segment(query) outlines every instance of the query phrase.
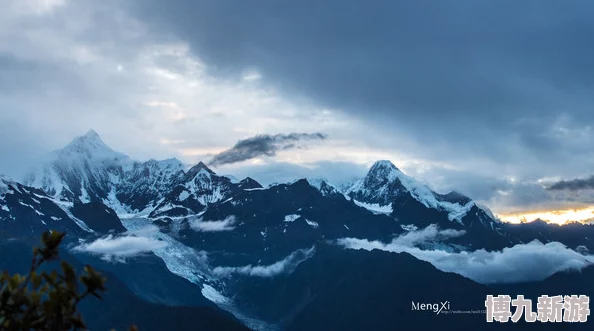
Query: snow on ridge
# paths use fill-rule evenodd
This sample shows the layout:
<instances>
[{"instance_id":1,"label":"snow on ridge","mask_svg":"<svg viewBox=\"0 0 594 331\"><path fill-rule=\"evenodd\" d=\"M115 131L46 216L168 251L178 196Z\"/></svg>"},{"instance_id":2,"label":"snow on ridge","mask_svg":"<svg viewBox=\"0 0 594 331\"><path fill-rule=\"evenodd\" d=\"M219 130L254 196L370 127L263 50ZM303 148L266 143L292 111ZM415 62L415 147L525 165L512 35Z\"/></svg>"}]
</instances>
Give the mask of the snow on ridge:
<instances>
[{"instance_id":1,"label":"snow on ridge","mask_svg":"<svg viewBox=\"0 0 594 331\"><path fill-rule=\"evenodd\" d=\"M229 304L231 300L223 295L213 287L207 284L204 284L201 291L202 295L207 299L211 301L216 304Z\"/></svg>"},{"instance_id":2,"label":"snow on ridge","mask_svg":"<svg viewBox=\"0 0 594 331\"><path fill-rule=\"evenodd\" d=\"M218 202L225 198L225 196L221 190L221 185L214 185L212 178L212 174L203 168L201 168L195 177L184 185L185 188L196 197L196 200L206 207L209 204ZM207 192L200 194L197 192L203 192L206 190Z\"/></svg>"},{"instance_id":3,"label":"snow on ridge","mask_svg":"<svg viewBox=\"0 0 594 331\"><path fill-rule=\"evenodd\" d=\"M69 202L67 202L55 199L50 200L53 202L63 210L68 216L71 219L82 229L87 232L94 233L94 231L87 226L85 222L75 217L72 213L69 208L73 207L73 203Z\"/></svg>"},{"instance_id":4,"label":"snow on ridge","mask_svg":"<svg viewBox=\"0 0 594 331\"><path fill-rule=\"evenodd\" d=\"M158 213L161 214L169 211L175 208L182 208L190 212L190 210L186 207L178 205L175 205L171 203L167 203L167 204L153 210L154 213Z\"/></svg>"},{"instance_id":5,"label":"snow on ridge","mask_svg":"<svg viewBox=\"0 0 594 331\"><path fill-rule=\"evenodd\" d=\"M28 204L26 204L20 201L17 202L21 205L29 208L34 210L36 209L32 206Z\"/></svg>"},{"instance_id":6,"label":"snow on ridge","mask_svg":"<svg viewBox=\"0 0 594 331\"><path fill-rule=\"evenodd\" d=\"M478 204L476 204L478 208L485 212L491 219L498 223L502 223L502 221L496 216L495 215L491 209L484 205ZM493 224L490 225L493 226Z\"/></svg>"},{"instance_id":7,"label":"snow on ridge","mask_svg":"<svg viewBox=\"0 0 594 331\"><path fill-rule=\"evenodd\" d=\"M88 203L90 202L90 198L88 193L85 187L84 182L83 182L81 186L81 195L79 198L80 201L84 203Z\"/></svg>"},{"instance_id":8,"label":"snow on ridge","mask_svg":"<svg viewBox=\"0 0 594 331\"><path fill-rule=\"evenodd\" d=\"M459 204L446 201L442 201L438 200L434 192L425 185L397 169L390 173L390 180L394 180L397 178L401 181L402 185L420 202L429 208L439 209L448 212L448 217L451 222L455 220L461 223L461 220L474 205L472 201L464 205Z\"/></svg>"},{"instance_id":9,"label":"snow on ridge","mask_svg":"<svg viewBox=\"0 0 594 331\"><path fill-rule=\"evenodd\" d=\"M146 162L148 162L154 161L155 164L162 170L170 169L177 170L181 170L185 169L183 163L176 158L169 158L171 159L159 160L152 159Z\"/></svg>"},{"instance_id":10,"label":"snow on ridge","mask_svg":"<svg viewBox=\"0 0 594 331\"><path fill-rule=\"evenodd\" d=\"M305 219L306 223L312 227L316 229L319 228L319 223L314 221L311 221L307 219Z\"/></svg>"},{"instance_id":11,"label":"snow on ridge","mask_svg":"<svg viewBox=\"0 0 594 331\"><path fill-rule=\"evenodd\" d=\"M471 201L464 205L442 201L440 201L438 206L448 212L448 219L451 221L456 221L462 224L462 219L470 210L475 204Z\"/></svg>"},{"instance_id":12,"label":"snow on ridge","mask_svg":"<svg viewBox=\"0 0 594 331\"><path fill-rule=\"evenodd\" d=\"M183 191L179 194L178 199L180 201L184 201L188 198L190 197L190 193L187 191L185 190Z\"/></svg>"},{"instance_id":13,"label":"snow on ridge","mask_svg":"<svg viewBox=\"0 0 594 331\"><path fill-rule=\"evenodd\" d=\"M252 188L244 189L244 191L255 191L266 190L269 188L265 188L264 187L260 188Z\"/></svg>"},{"instance_id":14,"label":"snow on ridge","mask_svg":"<svg viewBox=\"0 0 594 331\"><path fill-rule=\"evenodd\" d=\"M131 214L131 211L125 206L117 199L116 194L115 187L112 187L106 199L103 199L103 203L110 208L115 211L115 212L118 216L120 219L125 217L126 216Z\"/></svg>"},{"instance_id":15,"label":"snow on ridge","mask_svg":"<svg viewBox=\"0 0 594 331\"><path fill-rule=\"evenodd\" d=\"M367 203L358 201L354 199L352 199L352 200L356 205L364 208L374 213L375 214L389 214L393 212L392 204L391 203L387 205L381 205L377 203Z\"/></svg>"},{"instance_id":16,"label":"snow on ridge","mask_svg":"<svg viewBox=\"0 0 594 331\"><path fill-rule=\"evenodd\" d=\"M212 192L211 194L203 194L197 197L197 201L201 203L202 205L207 206L208 204L215 203L221 201L224 197L223 192L222 194L220 186L217 186Z\"/></svg>"},{"instance_id":17,"label":"snow on ridge","mask_svg":"<svg viewBox=\"0 0 594 331\"><path fill-rule=\"evenodd\" d=\"M329 184L328 180L324 178L306 178L307 182L313 187L319 190L323 189L322 188L322 185L325 183L332 186L333 185Z\"/></svg>"},{"instance_id":18,"label":"snow on ridge","mask_svg":"<svg viewBox=\"0 0 594 331\"><path fill-rule=\"evenodd\" d=\"M302 216L298 215L299 214L290 214L285 216L283 221L286 222L293 222Z\"/></svg>"},{"instance_id":19,"label":"snow on ridge","mask_svg":"<svg viewBox=\"0 0 594 331\"><path fill-rule=\"evenodd\" d=\"M366 183L370 178L370 176L384 176L389 183L399 180L403 187L417 200L427 207L444 211L448 213L448 217L450 221L456 221L462 224L462 219L475 204L472 201L464 205L457 203L439 200L434 192L426 185L404 173L389 161L385 160L381 160L374 163L365 178L358 181L350 188L345 192L348 194L355 192L360 192L376 197L388 194L388 184L372 191L366 187ZM377 207L382 207L375 204L377 206L362 206L376 212ZM361 203L356 201L355 203Z\"/></svg>"},{"instance_id":20,"label":"snow on ridge","mask_svg":"<svg viewBox=\"0 0 594 331\"><path fill-rule=\"evenodd\" d=\"M448 212L448 217L450 221L457 220L455 221L461 222L461 220L474 205L472 201L464 205L459 204L446 201L441 201L437 199L435 193L425 185L410 177L400 172L402 174L398 177L404 186L415 198L426 206L426 207L438 209Z\"/></svg>"},{"instance_id":21,"label":"snow on ridge","mask_svg":"<svg viewBox=\"0 0 594 331\"><path fill-rule=\"evenodd\" d=\"M311 186L318 190L318 191L324 195L332 194L336 193L337 194L341 194L344 192L338 188L333 184L328 181L327 179L323 178L306 178L306 180L309 184Z\"/></svg>"}]
</instances>

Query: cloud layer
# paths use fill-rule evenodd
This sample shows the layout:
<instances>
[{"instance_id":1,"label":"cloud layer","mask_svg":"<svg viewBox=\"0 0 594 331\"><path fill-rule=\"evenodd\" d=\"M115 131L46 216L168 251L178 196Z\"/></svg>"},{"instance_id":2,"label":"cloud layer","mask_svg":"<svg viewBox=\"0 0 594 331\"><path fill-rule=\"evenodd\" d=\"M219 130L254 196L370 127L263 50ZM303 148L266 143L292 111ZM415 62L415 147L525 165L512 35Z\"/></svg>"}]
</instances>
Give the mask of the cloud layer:
<instances>
[{"instance_id":1,"label":"cloud layer","mask_svg":"<svg viewBox=\"0 0 594 331\"><path fill-rule=\"evenodd\" d=\"M235 229L234 223L236 223L236 219L234 215L231 215L223 220L215 221L205 221L201 218L195 219L197 220L190 221L190 228L196 231L205 232L209 232L230 231Z\"/></svg>"},{"instance_id":2,"label":"cloud layer","mask_svg":"<svg viewBox=\"0 0 594 331\"><path fill-rule=\"evenodd\" d=\"M471 252L449 252L441 250L426 250L416 247L422 243L451 237L461 234L437 230L434 225L422 230L409 232L396 238L389 243L352 238L338 239L337 244L349 249L380 250L399 253L406 252L421 260L429 262L442 271L458 273L477 282L486 284L493 283L512 283L543 280L557 272L569 270L579 270L594 263L594 256L582 254L557 242L544 244L536 240L527 244L520 244L497 251L478 250Z\"/></svg>"},{"instance_id":3,"label":"cloud layer","mask_svg":"<svg viewBox=\"0 0 594 331\"><path fill-rule=\"evenodd\" d=\"M309 140L323 140L327 138L327 135L322 133L289 133L291 134L260 135L238 141L233 147L220 153L215 155L209 164L215 166L240 162L263 156L274 156L278 151L299 148L301 142Z\"/></svg>"},{"instance_id":4,"label":"cloud layer","mask_svg":"<svg viewBox=\"0 0 594 331\"><path fill-rule=\"evenodd\" d=\"M115 237L112 235L108 235L107 237L98 239L90 243L84 243L74 248L75 251L84 252L100 255L109 258L113 257L118 258L126 258L150 252L156 249L163 248L167 246L165 242L150 238L141 236L129 236Z\"/></svg>"},{"instance_id":5,"label":"cloud layer","mask_svg":"<svg viewBox=\"0 0 594 331\"><path fill-rule=\"evenodd\" d=\"M238 267L217 267L213 269L213 273L220 276L228 276L234 274L259 277L273 277L281 274L290 273L300 264L304 261L312 257L315 252L315 247L298 250L292 253L284 259L269 265L255 265L257 266L249 265Z\"/></svg>"},{"instance_id":6,"label":"cloud layer","mask_svg":"<svg viewBox=\"0 0 594 331\"><path fill-rule=\"evenodd\" d=\"M584 179L576 179L565 181L560 181L555 183L548 187L549 190L567 190L574 191L583 190L594 189L594 176Z\"/></svg>"}]
</instances>

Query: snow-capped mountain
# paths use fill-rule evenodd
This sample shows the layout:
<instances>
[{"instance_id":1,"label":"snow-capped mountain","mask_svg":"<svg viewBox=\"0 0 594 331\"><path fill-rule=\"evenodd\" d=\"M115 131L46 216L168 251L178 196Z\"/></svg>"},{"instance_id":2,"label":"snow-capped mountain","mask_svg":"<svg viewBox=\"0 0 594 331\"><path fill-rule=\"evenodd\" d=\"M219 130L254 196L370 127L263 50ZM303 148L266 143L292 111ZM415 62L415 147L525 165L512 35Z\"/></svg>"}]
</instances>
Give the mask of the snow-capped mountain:
<instances>
[{"instance_id":1,"label":"snow-capped mountain","mask_svg":"<svg viewBox=\"0 0 594 331\"><path fill-rule=\"evenodd\" d=\"M316 178L310 179L308 178L307 180L311 186L312 186L319 190L322 195L327 196L334 195L338 195L342 194L341 190L332 184L331 184L324 178Z\"/></svg>"},{"instance_id":2,"label":"snow-capped mountain","mask_svg":"<svg viewBox=\"0 0 594 331\"><path fill-rule=\"evenodd\" d=\"M292 185L278 184L264 188L256 181L248 177L240 181L227 176L220 176L201 162L186 171L183 164L176 158L162 161L152 160L142 162L134 161L124 154L114 151L103 142L97 133L92 130L83 136L75 139L64 148L53 153L51 161L38 168L26 178L25 184L41 189L57 200L69 202L81 209L86 203L103 204L114 210L120 217L142 216L169 222L168 218L208 217L215 210L224 210L227 205L246 210L252 196L277 194L280 187L291 192L277 208L289 214L300 214L286 207L303 198L297 195L312 194L307 190L288 190ZM323 205L328 201L343 201L354 208L365 209L377 216L386 215L403 224L424 227L435 223L445 228L460 228L481 227L491 231L496 229L498 222L481 209L469 198L455 192L442 195L403 173L389 161L378 161L371 168L366 176L344 191L339 189L323 179L309 179L302 182L321 194L302 207L304 210ZM242 210L225 213L219 212L215 221L242 214ZM357 226L342 224L341 229ZM317 220L309 219L310 224L319 224ZM253 214L259 214L262 210L255 210ZM257 232L268 231L264 227Z\"/></svg>"},{"instance_id":3,"label":"snow-capped mountain","mask_svg":"<svg viewBox=\"0 0 594 331\"><path fill-rule=\"evenodd\" d=\"M195 215L205 210L207 206L231 198L244 190L253 189L262 187L259 183L249 177L238 182L226 176L219 176L202 162L200 162L183 174L180 180L176 181L168 192L150 214L153 218L165 216L170 216L174 217Z\"/></svg>"},{"instance_id":4,"label":"snow-capped mountain","mask_svg":"<svg viewBox=\"0 0 594 331\"><path fill-rule=\"evenodd\" d=\"M25 186L6 177L0 175L0 231L3 235L7 235L15 237L30 236L38 236L45 231L53 229L72 233L77 236L81 236L94 231L85 222L75 217L69 207L72 207L67 203L59 203L39 189Z\"/></svg>"},{"instance_id":5,"label":"snow-capped mountain","mask_svg":"<svg viewBox=\"0 0 594 331\"><path fill-rule=\"evenodd\" d=\"M380 206L391 206L399 196L405 195L409 195L421 203L426 207L442 211L447 213L450 220L460 222L461 220L475 204L468 198L454 192L444 195L437 194L425 185L406 175L391 162L383 160L375 162L365 177L357 182L350 188L346 191L346 195L357 201L369 204L377 204Z\"/></svg>"},{"instance_id":6,"label":"snow-capped mountain","mask_svg":"<svg viewBox=\"0 0 594 331\"><path fill-rule=\"evenodd\" d=\"M217 175L201 162L187 171L182 163L177 158L160 161L152 159L145 162L132 161L127 155L114 151L104 143L96 132L92 130L83 136L76 138L64 148L53 152L48 162L42 165L26 176L24 183L42 190L58 200L81 204L96 202L104 203L121 215L126 214L150 213L154 217L165 216L184 216L201 212L207 205L227 198L239 190L262 187L250 177L236 183L227 177Z\"/></svg>"},{"instance_id":7,"label":"snow-capped mountain","mask_svg":"<svg viewBox=\"0 0 594 331\"><path fill-rule=\"evenodd\" d=\"M52 196L62 200L86 203L92 201L102 201L107 199L114 184L121 182L124 172L130 171L134 166L134 162L125 155L114 151L105 144L95 131L91 130L83 136L76 138L72 142L62 149L54 151L50 156L49 161L42 165L26 176L24 183L29 186L40 188Z\"/></svg>"},{"instance_id":8,"label":"snow-capped mountain","mask_svg":"<svg viewBox=\"0 0 594 331\"><path fill-rule=\"evenodd\" d=\"M438 194L425 185L405 174L390 161L382 160L374 163L365 177L357 182L344 193L358 204L368 207L398 214L398 209L407 208L407 204L414 202L434 211L447 215L447 219L462 225L467 225L464 221L466 216L470 213L481 213L480 222L486 222L486 227L499 222L488 215L469 198L460 193L453 191L447 194Z\"/></svg>"},{"instance_id":9,"label":"snow-capped mountain","mask_svg":"<svg viewBox=\"0 0 594 331\"><path fill-rule=\"evenodd\" d=\"M169 191L171 187L180 181L184 174L184 166L178 159L171 159L159 161L152 159L146 162L134 162L132 168L128 171L123 171L121 178L114 178L118 180L111 185L108 197L108 203L114 206L120 204L126 209L133 211L141 211L154 204L163 197L163 193Z\"/></svg>"}]
</instances>

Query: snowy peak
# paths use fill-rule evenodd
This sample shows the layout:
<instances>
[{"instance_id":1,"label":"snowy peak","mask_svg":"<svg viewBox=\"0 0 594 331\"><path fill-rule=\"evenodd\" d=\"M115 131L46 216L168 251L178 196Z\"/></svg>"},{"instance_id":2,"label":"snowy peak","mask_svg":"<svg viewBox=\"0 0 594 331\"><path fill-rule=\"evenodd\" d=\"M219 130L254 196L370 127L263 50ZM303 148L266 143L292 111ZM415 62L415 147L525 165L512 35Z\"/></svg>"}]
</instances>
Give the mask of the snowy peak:
<instances>
[{"instance_id":1,"label":"snowy peak","mask_svg":"<svg viewBox=\"0 0 594 331\"><path fill-rule=\"evenodd\" d=\"M93 129L91 129L83 136L85 139L92 140L96 140L101 141L101 139L97 132Z\"/></svg>"},{"instance_id":2,"label":"snowy peak","mask_svg":"<svg viewBox=\"0 0 594 331\"><path fill-rule=\"evenodd\" d=\"M397 179L408 177L398 169L392 162L386 160L382 160L374 163L368 172L364 180L365 184L368 188L377 189L389 183L393 182Z\"/></svg>"},{"instance_id":3,"label":"snowy peak","mask_svg":"<svg viewBox=\"0 0 594 331\"><path fill-rule=\"evenodd\" d=\"M62 149L57 150L52 153L48 162L38 167L24 179L26 185L39 188L53 197L70 201L79 201L84 203L94 201L101 201L107 197L113 184L119 181L123 172L132 168L134 164L126 155L116 152L106 145L94 130L91 130L84 135L76 138Z\"/></svg>"},{"instance_id":4,"label":"snowy peak","mask_svg":"<svg viewBox=\"0 0 594 331\"><path fill-rule=\"evenodd\" d=\"M190 179L193 178L202 173L203 174L212 175L216 175L216 173L210 169L207 165L202 162L199 162L199 163L188 170L186 177Z\"/></svg>"},{"instance_id":5,"label":"snowy peak","mask_svg":"<svg viewBox=\"0 0 594 331\"><path fill-rule=\"evenodd\" d=\"M84 136L85 137L87 137L91 139L100 139L100 138L98 134L94 129L90 129Z\"/></svg>"},{"instance_id":6,"label":"snowy peak","mask_svg":"<svg viewBox=\"0 0 594 331\"><path fill-rule=\"evenodd\" d=\"M246 178L242 180L238 183L238 187L243 190L250 189L259 189L263 188L262 185L255 180L250 177L246 177Z\"/></svg>"},{"instance_id":7,"label":"snowy peak","mask_svg":"<svg viewBox=\"0 0 594 331\"><path fill-rule=\"evenodd\" d=\"M341 195L341 191L331 184L324 178L308 178L307 180L310 185L318 190L324 196L337 195Z\"/></svg>"},{"instance_id":8,"label":"snowy peak","mask_svg":"<svg viewBox=\"0 0 594 331\"><path fill-rule=\"evenodd\" d=\"M403 184L415 181L403 173L390 161L382 160L374 163L365 177L357 182L345 192L346 195L360 202L377 204L383 206L391 204L396 197L410 190Z\"/></svg>"},{"instance_id":9,"label":"snowy peak","mask_svg":"<svg viewBox=\"0 0 594 331\"><path fill-rule=\"evenodd\" d=\"M308 183L313 187L314 187L319 190L321 190L322 186L328 184L326 179L324 178L307 178Z\"/></svg>"},{"instance_id":10,"label":"snowy peak","mask_svg":"<svg viewBox=\"0 0 594 331\"><path fill-rule=\"evenodd\" d=\"M151 211L150 216L154 218L168 216L173 217L193 215L201 212L210 205L233 197L237 193L249 188L261 188L261 185L251 178L247 178L239 182L236 181L227 176L219 176L202 162L200 162L188 170L182 177L181 181L173 183L170 187L168 192L163 199L159 201L156 207Z\"/></svg>"},{"instance_id":11,"label":"snowy peak","mask_svg":"<svg viewBox=\"0 0 594 331\"><path fill-rule=\"evenodd\" d=\"M60 158L82 157L88 159L108 159L119 160L128 158L126 155L116 152L104 143L98 134L94 130L90 130L84 135L76 138L65 147L57 152Z\"/></svg>"},{"instance_id":12,"label":"snowy peak","mask_svg":"<svg viewBox=\"0 0 594 331\"><path fill-rule=\"evenodd\" d=\"M467 197L455 191L443 195L432 191L429 187L413 178L408 176L401 171L390 161L383 160L375 162L364 179L360 180L345 193L350 197L356 201L368 204L376 204L379 206L386 206L403 197L408 196L419 202L427 208L436 210L447 213L449 220L462 223L462 220L475 205L473 201Z\"/></svg>"},{"instance_id":13,"label":"snowy peak","mask_svg":"<svg viewBox=\"0 0 594 331\"><path fill-rule=\"evenodd\" d=\"M25 180L26 185L42 189L46 194L63 201L89 203L94 202L103 203L122 214L144 213L155 216L185 216L200 213L213 204L241 196L246 190L263 189L258 182L248 177L238 182L227 177L218 175L201 161L185 172L185 166L176 158L159 161L152 159L145 162L135 162L123 154L116 152L106 145L93 129L85 134L75 139L63 149L53 152L54 159L40 167ZM323 179L304 179L294 182L291 187L296 195L318 191L323 197L344 196L361 206L372 206L374 210L392 214L397 217L399 207L410 206L422 211L432 210L462 224L465 217L476 206L472 200L459 193L438 194L422 183L406 175L389 160L380 160L373 164L364 178L360 179L346 190L339 189ZM484 212L479 210L486 219L491 217Z\"/></svg>"},{"instance_id":14,"label":"snowy peak","mask_svg":"<svg viewBox=\"0 0 594 331\"><path fill-rule=\"evenodd\" d=\"M387 160L379 160L374 163L370 169L368 173L368 174L373 175L388 175L395 171L401 172L400 171L391 161Z\"/></svg>"}]
</instances>

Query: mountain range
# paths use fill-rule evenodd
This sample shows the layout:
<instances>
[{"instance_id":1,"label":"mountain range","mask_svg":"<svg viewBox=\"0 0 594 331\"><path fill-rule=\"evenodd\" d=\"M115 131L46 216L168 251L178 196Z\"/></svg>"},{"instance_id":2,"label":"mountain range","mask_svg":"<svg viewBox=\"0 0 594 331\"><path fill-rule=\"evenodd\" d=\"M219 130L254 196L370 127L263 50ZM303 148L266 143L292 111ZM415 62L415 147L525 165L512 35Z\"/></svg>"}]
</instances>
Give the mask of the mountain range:
<instances>
[{"instance_id":1,"label":"mountain range","mask_svg":"<svg viewBox=\"0 0 594 331\"><path fill-rule=\"evenodd\" d=\"M135 323L143 330L163 329L175 322L175 329L200 330L236 329L275 330L377 330L445 328L454 330L463 327L497 328L502 326L484 323L484 314L457 316L411 311L411 302L449 301L460 310L483 310L485 295L505 292L521 294L522 288L529 288L531 295L551 293L568 288L562 279L585 283L582 293L559 293L564 294L594 294L594 287L584 280L593 273L588 252L594 248L594 226L581 224L558 226L542 222L514 225L502 223L490 211L459 192L439 193L404 173L389 161L376 161L364 177L350 185L334 184L322 179L304 179L264 187L251 177L240 180L218 174L203 163L188 167L176 159L139 162L110 149L93 130L50 155L49 161L38 165L20 182L0 176L0 250L5 257L0 264L5 269L21 271L30 249L42 232L51 229L67 232L67 246L61 254L76 265L91 263L110 276L111 293L103 316L89 320L93 330ZM555 243L584 265L568 267L551 258L549 272L540 278L514 282L483 281L472 272L464 272L462 264L450 270L443 261L432 256L445 253L460 259L477 252L485 254L538 245L548 248ZM546 324L521 323L514 326L523 329L550 327ZM593 327L587 323L572 327L587 329ZM92 313L98 306L90 305L86 310Z\"/></svg>"}]
</instances>

